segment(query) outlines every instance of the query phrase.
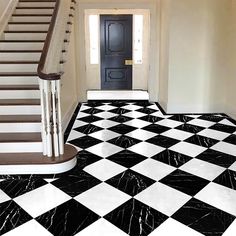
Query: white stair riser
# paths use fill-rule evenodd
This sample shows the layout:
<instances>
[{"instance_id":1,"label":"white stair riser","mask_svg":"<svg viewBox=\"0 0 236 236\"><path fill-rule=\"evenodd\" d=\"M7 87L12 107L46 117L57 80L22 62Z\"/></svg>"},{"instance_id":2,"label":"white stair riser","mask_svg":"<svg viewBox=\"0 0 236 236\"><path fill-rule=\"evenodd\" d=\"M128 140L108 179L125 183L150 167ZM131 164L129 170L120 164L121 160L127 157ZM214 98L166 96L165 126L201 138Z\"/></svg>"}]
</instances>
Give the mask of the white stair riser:
<instances>
[{"instance_id":1,"label":"white stair riser","mask_svg":"<svg viewBox=\"0 0 236 236\"><path fill-rule=\"evenodd\" d=\"M4 39L7 40L45 40L46 37L46 33L4 33Z\"/></svg>"},{"instance_id":2,"label":"white stair riser","mask_svg":"<svg viewBox=\"0 0 236 236\"><path fill-rule=\"evenodd\" d=\"M0 72L36 72L37 70L38 64L0 64Z\"/></svg>"},{"instance_id":3,"label":"white stair riser","mask_svg":"<svg viewBox=\"0 0 236 236\"><path fill-rule=\"evenodd\" d=\"M35 42L31 43L32 42L26 43L28 42L21 42L23 43L19 42L15 43L11 42L0 42L0 50L42 50L44 43L39 42Z\"/></svg>"},{"instance_id":4,"label":"white stair riser","mask_svg":"<svg viewBox=\"0 0 236 236\"><path fill-rule=\"evenodd\" d=\"M15 143L0 143L0 153L14 153L23 152L21 153L28 152L42 152L43 150L42 146L42 142L17 142Z\"/></svg>"},{"instance_id":5,"label":"white stair riser","mask_svg":"<svg viewBox=\"0 0 236 236\"><path fill-rule=\"evenodd\" d=\"M20 7L53 7L55 6L55 2L19 2L17 6Z\"/></svg>"},{"instance_id":6,"label":"white stair riser","mask_svg":"<svg viewBox=\"0 0 236 236\"><path fill-rule=\"evenodd\" d=\"M3 85L22 85L20 84L29 85L34 85L38 84L38 77L34 76L36 77L27 76L17 77L19 76L15 76L1 77L0 75L0 84Z\"/></svg>"},{"instance_id":7,"label":"white stair riser","mask_svg":"<svg viewBox=\"0 0 236 236\"><path fill-rule=\"evenodd\" d=\"M0 92L0 99L39 99L40 97L40 91L38 90L3 90L1 91Z\"/></svg>"},{"instance_id":8,"label":"white stair riser","mask_svg":"<svg viewBox=\"0 0 236 236\"><path fill-rule=\"evenodd\" d=\"M11 31L47 31L49 26L49 24L8 24L7 29Z\"/></svg>"},{"instance_id":9,"label":"white stair riser","mask_svg":"<svg viewBox=\"0 0 236 236\"><path fill-rule=\"evenodd\" d=\"M51 14L53 13L53 9L16 9L15 12L15 14Z\"/></svg>"},{"instance_id":10,"label":"white stair riser","mask_svg":"<svg viewBox=\"0 0 236 236\"><path fill-rule=\"evenodd\" d=\"M24 105L26 106L0 106L0 115L30 115L28 114L36 115L40 115L41 113L41 107L40 105L36 106L28 106Z\"/></svg>"},{"instance_id":11,"label":"white stair riser","mask_svg":"<svg viewBox=\"0 0 236 236\"><path fill-rule=\"evenodd\" d=\"M27 17L21 16L14 16L11 18L11 22L49 22L51 21L51 17L43 16L33 17L35 16L25 16Z\"/></svg>"},{"instance_id":12,"label":"white stair riser","mask_svg":"<svg viewBox=\"0 0 236 236\"><path fill-rule=\"evenodd\" d=\"M7 53L4 52L0 53L0 61L9 61L22 60L26 61L26 60L30 61L34 60L32 61L39 61L41 54L40 52L32 53L34 52L26 52L22 53L22 52L11 53L5 52Z\"/></svg>"},{"instance_id":13,"label":"white stair riser","mask_svg":"<svg viewBox=\"0 0 236 236\"><path fill-rule=\"evenodd\" d=\"M34 132L41 132L41 123L0 123L0 133L20 133L25 132L29 133Z\"/></svg>"}]
</instances>

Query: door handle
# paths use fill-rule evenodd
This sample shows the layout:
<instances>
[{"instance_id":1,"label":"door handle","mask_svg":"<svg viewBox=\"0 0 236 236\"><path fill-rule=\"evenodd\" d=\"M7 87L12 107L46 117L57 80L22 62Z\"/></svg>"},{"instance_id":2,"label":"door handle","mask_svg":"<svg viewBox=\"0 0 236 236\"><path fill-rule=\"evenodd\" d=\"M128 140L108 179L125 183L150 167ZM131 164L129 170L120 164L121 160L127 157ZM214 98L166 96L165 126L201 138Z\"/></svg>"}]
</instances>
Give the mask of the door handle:
<instances>
[{"instance_id":1,"label":"door handle","mask_svg":"<svg viewBox=\"0 0 236 236\"><path fill-rule=\"evenodd\" d=\"M133 60L129 59L126 59L125 61L125 65L133 65Z\"/></svg>"}]
</instances>

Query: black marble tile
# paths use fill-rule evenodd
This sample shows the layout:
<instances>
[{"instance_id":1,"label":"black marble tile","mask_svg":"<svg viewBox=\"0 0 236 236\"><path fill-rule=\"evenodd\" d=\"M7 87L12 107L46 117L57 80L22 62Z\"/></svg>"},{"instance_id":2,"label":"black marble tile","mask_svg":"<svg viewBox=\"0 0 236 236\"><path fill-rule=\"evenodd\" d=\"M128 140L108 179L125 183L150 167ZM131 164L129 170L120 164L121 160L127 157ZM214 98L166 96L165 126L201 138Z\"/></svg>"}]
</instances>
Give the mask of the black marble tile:
<instances>
[{"instance_id":1,"label":"black marble tile","mask_svg":"<svg viewBox=\"0 0 236 236\"><path fill-rule=\"evenodd\" d=\"M217 123L219 124L216 124L210 127L210 129L212 129L228 133L234 133L236 131L236 127L222 124Z\"/></svg>"},{"instance_id":2,"label":"black marble tile","mask_svg":"<svg viewBox=\"0 0 236 236\"><path fill-rule=\"evenodd\" d=\"M53 185L58 188L72 197L74 197L84 192L98 184L102 182L101 181L89 174L84 171L80 171L75 175L65 176L56 180L52 182L52 186Z\"/></svg>"},{"instance_id":3,"label":"black marble tile","mask_svg":"<svg viewBox=\"0 0 236 236\"><path fill-rule=\"evenodd\" d=\"M200 119L214 122L219 122L224 119L224 117L211 114L205 114L197 118Z\"/></svg>"},{"instance_id":4,"label":"black marble tile","mask_svg":"<svg viewBox=\"0 0 236 236\"><path fill-rule=\"evenodd\" d=\"M3 181L0 182L0 189L4 191L6 194L12 198L14 198L18 196L33 190L46 184L47 184L47 182L41 178L35 178L31 177L29 178L11 179L7 179Z\"/></svg>"},{"instance_id":5,"label":"black marble tile","mask_svg":"<svg viewBox=\"0 0 236 236\"><path fill-rule=\"evenodd\" d=\"M98 113L103 112L103 110L95 108L91 108L87 109L82 111L82 112L92 115Z\"/></svg>"},{"instance_id":6,"label":"black marble tile","mask_svg":"<svg viewBox=\"0 0 236 236\"><path fill-rule=\"evenodd\" d=\"M121 115L117 115L119 116L114 116L114 117L107 119L109 120L120 123L124 123L133 119L133 118L128 117Z\"/></svg>"},{"instance_id":7,"label":"black marble tile","mask_svg":"<svg viewBox=\"0 0 236 236\"><path fill-rule=\"evenodd\" d=\"M117 175L106 181L107 183L120 190L132 196L134 196L148 187L154 183L155 181L151 179L132 170L129 170L129 169Z\"/></svg>"},{"instance_id":8,"label":"black marble tile","mask_svg":"<svg viewBox=\"0 0 236 236\"><path fill-rule=\"evenodd\" d=\"M102 120L102 118L92 115L91 115L77 119L88 123L92 123L97 121Z\"/></svg>"},{"instance_id":9,"label":"black marble tile","mask_svg":"<svg viewBox=\"0 0 236 236\"><path fill-rule=\"evenodd\" d=\"M102 141L92 137L88 136L83 136L83 137L69 141L69 143L70 143L80 148L85 149L92 146L102 142Z\"/></svg>"},{"instance_id":10,"label":"black marble tile","mask_svg":"<svg viewBox=\"0 0 236 236\"><path fill-rule=\"evenodd\" d=\"M135 111L140 112L147 114L151 114L157 111L154 109L149 108L145 107L141 108Z\"/></svg>"},{"instance_id":11,"label":"black marble tile","mask_svg":"<svg viewBox=\"0 0 236 236\"><path fill-rule=\"evenodd\" d=\"M197 158L211 163L214 164L224 167L228 168L231 165L236 161L236 157L225 153L220 152L210 149L209 149L195 157Z\"/></svg>"},{"instance_id":12,"label":"black marble tile","mask_svg":"<svg viewBox=\"0 0 236 236\"><path fill-rule=\"evenodd\" d=\"M85 150L81 150L83 151L78 152L77 157L77 166L78 164L80 168L82 168L86 167L86 166L94 163L102 159L101 157L91 153Z\"/></svg>"},{"instance_id":13,"label":"black marble tile","mask_svg":"<svg viewBox=\"0 0 236 236\"><path fill-rule=\"evenodd\" d=\"M50 232L54 235L59 236L71 236L76 234L100 218L98 215L89 209L73 199L72 199L68 201L51 210L36 218L37 221L42 225Z\"/></svg>"},{"instance_id":14,"label":"black marble tile","mask_svg":"<svg viewBox=\"0 0 236 236\"><path fill-rule=\"evenodd\" d=\"M113 139L108 141L108 142L121 147L123 148L127 148L132 146L142 141L139 140L131 137L129 137L124 135L120 135L122 136L119 136Z\"/></svg>"},{"instance_id":15,"label":"black marble tile","mask_svg":"<svg viewBox=\"0 0 236 236\"><path fill-rule=\"evenodd\" d=\"M146 236L148 235L155 229L165 221L168 217L162 213L146 205L135 199L130 199L130 200L126 202L105 216L104 218L122 230L126 233L131 236Z\"/></svg>"},{"instance_id":16,"label":"black marble tile","mask_svg":"<svg viewBox=\"0 0 236 236\"><path fill-rule=\"evenodd\" d=\"M234 134L233 134L229 136L225 139L223 141L228 143L236 145L236 135Z\"/></svg>"},{"instance_id":17,"label":"black marble tile","mask_svg":"<svg viewBox=\"0 0 236 236\"><path fill-rule=\"evenodd\" d=\"M209 148L219 142L219 140L217 140L203 136L199 135L194 135L184 141L186 142L194 144L205 147Z\"/></svg>"},{"instance_id":18,"label":"black marble tile","mask_svg":"<svg viewBox=\"0 0 236 236\"><path fill-rule=\"evenodd\" d=\"M117 133L121 134L125 134L130 132L136 129L135 127L129 126L124 124L121 124L114 126L108 129L110 130Z\"/></svg>"},{"instance_id":19,"label":"black marble tile","mask_svg":"<svg viewBox=\"0 0 236 236\"><path fill-rule=\"evenodd\" d=\"M199 126L188 124L183 124L175 128L176 129L192 133L196 133L195 134L203 130L204 128Z\"/></svg>"},{"instance_id":20,"label":"black marble tile","mask_svg":"<svg viewBox=\"0 0 236 236\"><path fill-rule=\"evenodd\" d=\"M159 134L164 132L170 129L172 128L170 128L165 126L154 124L150 124L152 125L147 126L141 129L145 130Z\"/></svg>"},{"instance_id":21,"label":"black marble tile","mask_svg":"<svg viewBox=\"0 0 236 236\"><path fill-rule=\"evenodd\" d=\"M186 163L187 162L193 158L186 155L176 152L172 151L167 149L151 158L164 163L175 167L179 167Z\"/></svg>"},{"instance_id":22,"label":"black marble tile","mask_svg":"<svg viewBox=\"0 0 236 236\"><path fill-rule=\"evenodd\" d=\"M96 107L104 105L104 103L100 101L89 101L88 103L84 103L84 105L91 107Z\"/></svg>"},{"instance_id":23,"label":"black marble tile","mask_svg":"<svg viewBox=\"0 0 236 236\"><path fill-rule=\"evenodd\" d=\"M130 112L131 111L120 107L113 109L109 111L109 112L122 115L123 114Z\"/></svg>"},{"instance_id":24,"label":"black marble tile","mask_svg":"<svg viewBox=\"0 0 236 236\"><path fill-rule=\"evenodd\" d=\"M180 141L169 137L168 137L160 135L158 135L154 137L147 140L145 141L149 143L150 143L166 148L168 148L178 143Z\"/></svg>"},{"instance_id":25,"label":"black marble tile","mask_svg":"<svg viewBox=\"0 0 236 236\"><path fill-rule=\"evenodd\" d=\"M109 104L116 107L122 107L128 105L128 103L123 101L113 101Z\"/></svg>"},{"instance_id":26,"label":"black marble tile","mask_svg":"<svg viewBox=\"0 0 236 236\"><path fill-rule=\"evenodd\" d=\"M179 114L181 115L175 114L177 115L174 115L169 118L167 119L169 119L182 122L186 123L187 122L192 120L193 118L183 115Z\"/></svg>"},{"instance_id":27,"label":"black marble tile","mask_svg":"<svg viewBox=\"0 0 236 236\"><path fill-rule=\"evenodd\" d=\"M133 103L134 105L143 106L141 107L146 107L154 104L152 103L151 103L147 100L143 100L145 101L138 101Z\"/></svg>"},{"instance_id":28,"label":"black marble tile","mask_svg":"<svg viewBox=\"0 0 236 236\"><path fill-rule=\"evenodd\" d=\"M86 134L90 134L94 132L96 132L102 130L102 128L96 126L91 124L88 124L74 129L75 130L82 133Z\"/></svg>"},{"instance_id":29,"label":"black marble tile","mask_svg":"<svg viewBox=\"0 0 236 236\"><path fill-rule=\"evenodd\" d=\"M186 172L181 170L177 169L159 181L160 182L169 186L180 191L189 195L193 196L196 194L202 189L209 183L209 181L199 177Z\"/></svg>"},{"instance_id":30,"label":"black marble tile","mask_svg":"<svg viewBox=\"0 0 236 236\"><path fill-rule=\"evenodd\" d=\"M228 169L226 170L213 181L214 182L221 185L225 186L232 189L236 190L236 172Z\"/></svg>"},{"instance_id":31,"label":"black marble tile","mask_svg":"<svg viewBox=\"0 0 236 236\"><path fill-rule=\"evenodd\" d=\"M148 115L147 116L141 117L138 119L142 120L152 123L154 123L162 120L164 119L156 116Z\"/></svg>"},{"instance_id":32,"label":"black marble tile","mask_svg":"<svg viewBox=\"0 0 236 236\"><path fill-rule=\"evenodd\" d=\"M231 215L208 204L196 199L192 198L182 207L175 213L172 216L172 218L203 234L203 235L210 236L221 236L226 230L233 221L235 218L235 216Z\"/></svg>"},{"instance_id":33,"label":"black marble tile","mask_svg":"<svg viewBox=\"0 0 236 236\"><path fill-rule=\"evenodd\" d=\"M0 204L0 235L2 235L7 232L31 220L32 218L28 213L23 210L20 206L16 204L13 200L9 200Z\"/></svg>"},{"instance_id":34,"label":"black marble tile","mask_svg":"<svg viewBox=\"0 0 236 236\"><path fill-rule=\"evenodd\" d=\"M112 161L123 166L127 168L130 168L135 165L141 162L146 159L147 159L147 157L140 155L136 153L132 152L128 150L122 150L122 151L111 156L107 158L107 159Z\"/></svg>"}]
</instances>

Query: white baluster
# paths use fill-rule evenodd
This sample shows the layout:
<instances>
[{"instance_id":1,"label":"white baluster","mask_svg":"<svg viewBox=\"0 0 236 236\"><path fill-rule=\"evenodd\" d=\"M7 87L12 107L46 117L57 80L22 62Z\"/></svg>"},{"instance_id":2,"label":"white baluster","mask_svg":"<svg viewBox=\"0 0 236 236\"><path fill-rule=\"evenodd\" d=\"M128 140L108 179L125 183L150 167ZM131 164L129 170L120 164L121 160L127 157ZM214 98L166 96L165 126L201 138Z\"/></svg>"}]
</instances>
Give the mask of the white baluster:
<instances>
[{"instance_id":1,"label":"white baluster","mask_svg":"<svg viewBox=\"0 0 236 236\"><path fill-rule=\"evenodd\" d=\"M46 133L47 147L47 156L50 157L52 156L52 144L51 127L50 116L51 112L50 97L51 94L49 89L50 85L50 83L51 82L43 80L44 88L45 97L46 115L46 129L47 135Z\"/></svg>"},{"instance_id":2,"label":"white baluster","mask_svg":"<svg viewBox=\"0 0 236 236\"><path fill-rule=\"evenodd\" d=\"M58 128L59 144L59 151L60 155L63 155L64 153L64 139L62 131L62 127L61 114L61 108L60 91L60 80L57 80L56 83L57 99L57 104L58 120Z\"/></svg>"},{"instance_id":3,"label":"white baluster","mask_svg":"<svg viewBox=\"0 0 236 236\"><path fill-rule=\"evenodd\" d=\"M52 128L53 126L53 138L54 152L54 156L58 157L59 155L59 149L58 144L59 146L58 139L57 123L57 119L56 102L56 82L54 81L51 82L52 99L52 111L53 123Z\"/></svg>"},{"instance_id":4,"label":"white baluster","mask_svg":"<svg viewBox=\"0 0 236 236\"><path fill-rule=\"evenodd\" d=\"M43 146L43 155L47 155L47 141L46 134L45 117L45 104L44 93L43 82L40 78L39 80L40 89L41 105L41 134Z\"/></svg>"}]
</instances>

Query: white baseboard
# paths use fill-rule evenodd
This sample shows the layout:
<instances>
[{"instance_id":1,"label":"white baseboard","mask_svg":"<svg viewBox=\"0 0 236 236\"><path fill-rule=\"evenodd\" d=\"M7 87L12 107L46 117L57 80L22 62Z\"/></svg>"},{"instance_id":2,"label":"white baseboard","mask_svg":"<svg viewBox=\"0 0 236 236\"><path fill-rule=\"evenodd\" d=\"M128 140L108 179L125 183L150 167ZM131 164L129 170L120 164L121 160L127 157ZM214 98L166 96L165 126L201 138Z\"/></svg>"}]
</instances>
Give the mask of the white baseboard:
<instances>
[{"instance_id":1,"label":"white baseboard","mask_svg":"<svg viewBox=\"0 0 236 236\"><path fill-rule=\"evenodd\" d=\"M75 100L67 110L66 112L62 118L62 129L63 133L64 133L68 125L75 110L78 104L77 100L76 102Z\"/></svg>"}]
</instances>

